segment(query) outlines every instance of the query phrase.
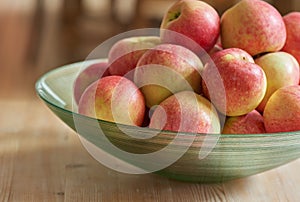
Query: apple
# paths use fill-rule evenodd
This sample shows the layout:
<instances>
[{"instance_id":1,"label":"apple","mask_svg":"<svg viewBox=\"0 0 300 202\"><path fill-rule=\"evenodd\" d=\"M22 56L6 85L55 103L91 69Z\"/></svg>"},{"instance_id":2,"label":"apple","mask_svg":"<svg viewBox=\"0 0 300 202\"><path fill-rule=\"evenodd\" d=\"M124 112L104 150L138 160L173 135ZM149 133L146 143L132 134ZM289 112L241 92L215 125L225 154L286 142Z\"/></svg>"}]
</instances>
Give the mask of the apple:
<instances>
[{"instance_id":1,"label":"apple","mask_svg":"<svg viewBox=\"0 0 300 202\"><path fill-rule=\"evenodd\" d=\"M300 130L300 85L294 85L290 86L286 86L279 89L272 94L267 103L263 114L265 127L266 128L266 132L270 133L283 132L295 131Z\"/></svg>"},{"instance_id":2,"label":"apple","mask_svg":"<svg viewBox=\"0 0 300 202\"><path fill-rule=\"evenodd\" d=\"M216 110L210 102L206 98L191 91L182 91L169 97L159 104L155 109L150 120L149 128L153 128L163 130L167 130L184 132L201 133L220 133L220 123L218 115Z\"/></svg>"},{"instance_id":3,"label":"apple","mask_svg":"<svg viewBox=\"0 0 300 202\"><path fill-rule=\"evenodd\" d=\"M248 53L241 49L235 48L229 48L217 52L212 55L212 60L206 64L202 72L202 80L203 92L206 97L209 98L220 112L229 116L240 116L249 113L257 107L263 98L265 94L267 86L267 82L265 74L261 67L254 63L253 58Z\"/></svg>"},{"instance_id":4,"label":"apple","mask_svg":"<svg viewBox=\"0 0 300 202\"><path fill-rule=\"evenodd\" d=\"M86 68L79 72L74 82L74 87L73 91L74 97L76 104L78 104L81 96L85 89L92 83L102 77L108 76L109 74L108 69L107 71L108 65L108 63L106 62L100 62L93 64L86 67Z\"/></svg>"},{"instance_id":5,"label":"apple","mask_svg":"<svg viewBox=\"0 0 300 202\"><path fill-rule=\"evenodd\" d=\"M78 113L95 118L104 120L123 124L141 126L144 120L145 107L145 103L143 95L134 83L128 79L124 77L118 76L108 76L100 79L91 84L84 92L79 102L78 109Z\"/></svg>"},{"instance_id":6,"label":"apple","mask_svg":"<svg viewBox=\"0 0 300 202\"><path fill-rule=\"evenodd\" d=\"M160 37L156 36L137 36L135 37L130 37L122 39L116 42L111 48L108 55L108 59L109 67L108 69L110 74L113 75L125 76L131 80L133 76L133 72L131 72L136 66L139 59L143 54L146 51L150 48L151 48L159 44L160 44Z\"/></svg>"},{"instance_id":7,"label":"apple","mask_svg":"<svg viewBox=\"0 0 300 202\"><path fill-rule=\"evenodd\" d=\"M270 4L264 1L260 0L241 0L237 4L225 11L221 17L221 41L223 48L240 48L244 50L253 56L264 53L269 52L273 52L281 50L285 43L286 37L286 31L284 22L282 17L280 13Z\"/></svg>"},{"instance_id":8,"label":"apple","mask_svg":"<svg viewBox=\"0 0 300 202\"><path fill-rule=\"evenodd\" d=\"M255 63L259 65L264 71L266 75L267 81L267 88L266 93L262 101L257 108L258 111L263 112L265 106L268 100L273 93L278 89L285 86L292 85L297 85L299 82L299 65L295 58L290 54L285 52L279 51L281 52L275 52L266 54L260 57L255 59Z\"/></svg>"},{"instance_id":9,"label":"apple","mask_svg":"<svg viewBox=\"0 0 300 202\"><path fill-rule=\"evenodd\" d=\"M299 36L300 30L300 12L291 12L284 16L283 15L283 19L286 27L287 35L286 41L284 46L282 50L291 54L296 58L299 64L300 64L300 34Z\"/></svg>"},{"instance_id":10,"label":"apple","mask_svg":"<svg viewBox=\"0 0 300 202\"><path fill-rule=\"evenodd\" d=\"M161 28L161 38L162 42L176 44L180 45L185 46L192 50L198 54L202 54L201 51L204 50L208 52L213 48L216 43L220 33L220 18L216 10L211 6L205 2L201 1L189 0L181 0L174 3L167 11L164 15L162 21L160 28ZM201 47L200 50L193 47L192 43L188 43L185 37L187 37L193 40L197 45ZM181 33L184 37L183 37L175 33Z\"/></svg>"},{"instance_id":11,"label":"apple","mask_svg":"<svg viewBox=\"0 0 300 202\"><path fill-rule=\"evenodd\" d=\"M144 95L146 101L146 105L150 108L155 105L158 105L162 101L174 93L185 90L189 90L197 92L200 92L201 88L201 78L200 74L203 67L202 63L198 56L188 49L182 46L171 44L160 44L144 53L138 62L134 75L134 81L141 90Z\"/></svg>"},{"instance_id":12,"label":"apple","mask_svg":"<svg viewBox=\"0 0 300 202\"><path fill-rule=\"evenodd\" d=\"M232 117L227 117L222 131L222 134L256 134L263 133L267 132L265 130L263 117L258 111L254 110L244 115Z\"/></svg>"}]
</instances>

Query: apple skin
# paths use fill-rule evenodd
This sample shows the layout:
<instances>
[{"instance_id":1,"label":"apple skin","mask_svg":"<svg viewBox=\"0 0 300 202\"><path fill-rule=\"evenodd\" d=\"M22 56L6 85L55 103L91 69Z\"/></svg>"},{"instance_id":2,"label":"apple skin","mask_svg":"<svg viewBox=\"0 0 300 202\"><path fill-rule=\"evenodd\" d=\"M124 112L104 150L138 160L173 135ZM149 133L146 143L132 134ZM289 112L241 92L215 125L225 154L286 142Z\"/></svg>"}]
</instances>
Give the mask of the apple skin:
<instances>
[{"instance_id":1,"label":"apple skin","mask_svg":"<svg viewBox=\"0 0 300 202\"><path fill-rule=\"evenodd\" d=\"M285 52L280 51L266 54L260 57L255 59L255 63L259 65L264 71L266 75L267 81L267 88L266 93L263 99L257 108L258 112L263 112L265 106L268 100L273 93L278 89L285 86L292 85L297 85L299 82L299 65L296 59L290 54Z\"/></svg>"},{"instance_id":2,"label":"apple skin","mask_svg":"<svg viewBox=\"0 0 300 202\"><path fill-rule=\"evenodd\" d=\"M133 82L128 79L124 77L118 76L108 76L100 79L91 84L84 92L80 100L78 107L78 113L95 118L104 120L123 124L141 126L144 120L145 107L145 103L143 95Z\"/></svg>"},{"instance_id":3,"label":"apple skin","mask_svg":"<svg viewBox=\"0 0 300 202\"><path fill-rule=\"evenodd\" d=\"M263 53L269 52L273 52L281 50L285 43L286 37L286 31L282 16L272 5L264 1L260 0L242 0L235 5L224 12L221 17L221 42L224 49L233 47L240 48L244 50L253 56Z\"/></svg>"},{"instance_id":4,"label":"apple skin","mask_svg":"<svg viewBox=\"0 0 300 202\"><path fill-rule=\"evenodd\" d=\"M220 112L229 116L240 116L249 113L257 107L263 98L266 92L267 82L265 74L261 67L254 63L253 57L241 49L235 48L229 48L217 52L212 55L212 61L206 64L202 72L202 82L203 92L206 97L209 98Z\"/></svg>"},{"instance_id":5,"label":"apple skin","mask_svg":"<svg viewBox=\"0 0 300 202\"><path fill-rule=\"evenodd\" d=\"M263 114L265 127L267 133L272 133L283 132L296 131L300 130L300 85L294 85L290 86L286 86L281 88L274 92L266 104L265 109Z\"/></svg>"},{"instance_id":6,"label":"apple skin","mask_svg":"<svg viewBox=\"0 0 300 202\"><path fill-rule=\"evenodd\" d=\"M184 37L174 34L174 33L179 33L191 39L203 49L208 52L213 48L216 43L220 33L220 18L217 12L213 7L206 3L202 1L188 0L181 0L174 3L167 11L164 16L160 27L161 29L161 40L166 43L172 43L184 46L186 46L198 54L198 52L203 50L194 49L194 47L190 47L191 44L187 43ZM169 33L168 30L174 31Z\"/></svg>"},{"instance_id":7,"label":"apple skin","mask_svg":"<svg viewBox=\"0 0 300 202\"><path fill-rule=\"evenodd\" d=\"M102 77L108 76L109 74L107 67L108 69L108 63L106 62L100 62L88 66L88 67L84 69L79 73L74 82L74 90L73 88L74 97L76 104L78 104L81 96L85 89L92 83Z\"/></svg>"},{"instance_id":8,"label":"apple skin","mask_svg":"<svg viewBox=\"0 0 300 202\"><path fill-rule=\"evenodd\" d=\"M296 58L299 64L300 64L300 34L299 36L300 30L300 12L291 12L284 16L283 17L284 22L286 27L287 35L286 42L282 50L291 54ZM300 85L300 80L299 83Z\"/></svg>"},{"instance_id":9,"label":"apple skin","mask_svg":"<svg viewBox=\"0 0 300 202\"><path fill-rule=\"evenodd\" d=\"M256 110L254 110L244 115L233 117L227 117L222 132L222 134L261 134L266 132L265 130L263 116Z\"/></svg>"},{"instance_id":10,"label":"apple skin","mask_svg":"<svg viewBox=\"0 0 300 202\"><path fill-rule=\"evenodd\" d=\"M171 44L160 44L154 48L150 49L145 53L143 55L138 62L134 75L134 81L141 90L145 97L147 107L151 108L152 106L156 105L174 93L185 90L191 90L199 93L201 89L201 76L200 74L203 68L202 63L198 56L188 49L182 46Z\"/></svg>"},{"instance_id":11,"label":"apple skin","mask_svg":"<svg viewBox=\"0 0 300 202\"><path fill-rule=\"evenodd\" d=\"M152 48L157 45L160 44L160 37L156 36L138 36L136 37L130 37L122 39L116 42L111 48L108 55L108 59L109 67L108 69L110 74L113 75L125 76L131 80L133 76L133 72L129 72L135 68L140 57L150 48Z\"/></svg>"},{"instance_id":12,"label":"apple skin","mask_svg":"<svg viewBox=\"0 0 300 202\"><path fill-rule=\"evenodd\" d=\"M158 105L154 111L150 121L149 128L153 128L163 130L178 131L182 132L203 133L220 133L220 123L219 118L217 112L213 106L206 98L191 91L182 91L169 97Z\"/></svg>"}]
</instances>

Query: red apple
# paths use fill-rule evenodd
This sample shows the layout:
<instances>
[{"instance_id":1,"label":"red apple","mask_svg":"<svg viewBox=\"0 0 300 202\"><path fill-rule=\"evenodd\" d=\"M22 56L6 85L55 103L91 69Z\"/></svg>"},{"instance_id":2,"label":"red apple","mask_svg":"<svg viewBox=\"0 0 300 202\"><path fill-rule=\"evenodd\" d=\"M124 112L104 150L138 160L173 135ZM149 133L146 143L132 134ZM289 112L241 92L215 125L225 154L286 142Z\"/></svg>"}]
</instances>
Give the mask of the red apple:
<instances>
[{"instance_id":1,"label":"red apple","mask_svg":"<svg viewBox=\"0 0 300 202\"><path fill-rule=\"evenodd\" d=\"M74 82L74 87L73 94L74 92L74 97L76 104L78 104L81 96L85 89L92 83L102 77L108 76L109 74L108 70L107 69L108 65L107 62L101 62L97 63L90 65L81 71L76 78Z\"/></svg>"},{"instance_id":2,"label":"red apple","mask_svg":"<svg viewBox=\"0 0 300 202\"><path fill-rule=\"evenodd\" d=\"M217 112L211 103L205 98L191 91L183 91L173 95L169 97L158 105L155 109L151 118L150 123L148 127L162 130L166 130L186 132L199 133L220 133L220 124Z\"/></svg>"},{"instance_id":3,"label":"red apple","mask_svg":"<svg viewBox=\"0 0 300 202\"><path fill-rule=\"evenodd\" d=\"M133 82L128 79L124 77L118 76L108 76L96 81L87 88L84 92L80 100L78 108L78 112L81 114L92 117L108 121L124 124L141 126L143 122L144 118L145 108L145 103L143 95Z\"/></svg>"},{"instance_id":4,"label":"red apple","mask_svg":"<svg viewBox=\"0 0 300 202\"><path fill-rule=\"evenodd\" d=\"M150 108L154 105L156 105L174 93L185 90L189 90L197 92L200 92L201 88L201 78L200 73L203 67L201 61L198 56L188 49L182 46L171 44L161 44L147 51L140 59L135 70L134 81L141 90L145 97L146 105Z\"/></svg>"},{"instance_id":5,"label":"red apple","mask_svg":"<svg viewBox=\"0 0 300 202\"><path fill-rule=\"evenodd\" d=\"M300 34L299 36L300 30L300 12L291 12L284 16L283 17L284 22L286 27L287 35L286 42L282 50L291 54L296 58L299 64L300 64Z\"/></svg>"},{"instance_id":6,"label":"red apple","mask_svg":"<svg viewBox=\"0 0 300 202\"><path fill-rule=\"evenodd\" d=\"M228 117L225 122L222 132L224 134L254 134L265 133L265 130L263 117L258 111L254 110L244 115L233 117Z\"/></svg>"},{"instance_id":7,"label":"red apple","mask_svg":"<svg viewBox=\"0 0 300 202\"><path fill-rule=\"evenodd\" d=\"M136 66L139 59L143 54L146 51L150 48L152 48L160 43L160 37L154 36L138 36L136 37L131 37L122 39L115 43L110 50L108 56L109 68L108 68L111 75L115 75L124 76L125 74L128 79L132 79L133 75L133 72L131 72ZM126 75L127 73L130 75Z\"/></svg>"},{"instance_id":8,"label":"red apple","mask_svg":"<svg viewBox=\"0 0 300 202\"><path fill-rule=\"evenodd\" d=\"M206 64L202 73L203 92L215 105L219 111L229 116L240 116L249 113L257 107L265 95L267 83L265 74L261 67L254 63L253 58L246 52L237 48L230 48L219 51L212 55L212 61ZM220 83L224 85L222 90Z\"/></svg>"},{"instance_id":9,"label":"red apple","mask_svg":"<svg viewBox=\"0 0 300 202\"><path fill-rule=\"evenodd\" d=\"M282 132L295 131L300 130L300 85L294 85L292 86L286 86L279 89L272 95L267 103L263 114L266 132L271 133Z\"/></svg>"},{"instance_id":10,"label":"red apple","mask_svg":"<svg viewBox=\"0 0 300 202\"><path fill-rule=\"evenodd\" d=\"M265 106L268 100L273 93L278 89L285 86L292 85L297 85L299 82L299 65L295 58L290 54L282 51L280 52L269 53L255 59L255 63L259 65L264 71L266 75L267 79L267 90L265 96L260 104L257 108L258 111L263 112Z\"/></svg>"},{"instance_id":11,"label":"red apple","mask_svg":"<svg viewBox=\"0 0 300 202\"><path fill-rule=\"evenodd\" d=\"M242 0L236 4L236 5L225 11L221 17L221 40L223 48L232 48L230 47L240 48L244 50L253 56L263 53L268 52L272 52L279 51L284 46L286 38L286 31L284 23L281 14L270 4L264 1L260 0Z\"/></svg>"},{"instance_id":12,"label":"red apple","mask_svg":"<svg viewBox=\"0 0 300 202\"><path fill-rule=\"evenodd\" d=\"M216 43L219 36L220 30L220 20L219 16L217 12L213 7L206 3L202 1L188 0L181 0L176 2L168 9L163 18L161 25L161 38L163 42L176 44L186 46L197 53L203 50L195 50L195 47L191 47L192 44L187 43L186 39L175 33L179 33L191 39L197 43L201 48L208 52L213 48ZM167 31L171 30L172 32Z\"/></svg>"}]
</instances>

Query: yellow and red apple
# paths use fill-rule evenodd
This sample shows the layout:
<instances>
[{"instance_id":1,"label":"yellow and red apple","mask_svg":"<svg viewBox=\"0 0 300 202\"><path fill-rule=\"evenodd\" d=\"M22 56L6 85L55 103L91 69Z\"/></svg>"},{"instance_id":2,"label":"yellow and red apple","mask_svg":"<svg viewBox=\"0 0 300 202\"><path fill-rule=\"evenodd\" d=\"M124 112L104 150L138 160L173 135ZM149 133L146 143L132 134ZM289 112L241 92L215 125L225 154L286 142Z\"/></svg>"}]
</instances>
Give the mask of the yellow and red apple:
<instances>
[{"instance_id":1,"label":"yellow and red apple","mask_svg":"<svg viewBox=\"0 0 300 202\"><path fill-rule=\"evenodd\" d=\"M265 130L263 117L258 111L254 110L244 115L231 117L227 117L224 126L222 130L222 134L256 134L263 133L267 132Z\"/></svg>"},{"instance_id":2,"label":"yellow and red apple","mask_svg":"<svg viewBox=\"0 0 300 202\"><path fill-rule=\"evenodd\" d=\"M195 91L199 93L201 89L201 73L203 66L199 57L190 50L182 46L171 44L160 44L144 53L138 62L134 76L134 81L141 90L145 97L146 104L149 108L160 103L162 101L171 95L180 91L187 90Z\"/></svg>"},{"instance_id":3,"label":"yellow and red apple","mask_svg":"<svg viewBox=\"0 0 300 202\"><path fill-rule=\"evenodd\" d=\"M133 77L133 71L136 66L139 59L148 49L152 48L160 43L160 37L154 36L138 36L134 37L130 37L122 39L116 42L111 48L108 54L108 61L109 65L108 70L111 75L127 76L131 81Z\"/></svg>"},{"instance_id":4,"label":"yellow and red apple","mask_svg":"<svg viewBox=\"0 0 300 202\"><path fill-rule=\"evenodd\" d=\"M265 74L261 67L254 63L253 57L241 49L235 48L230 48L219 51L212 55L212 61L206 64L202 73L203 94L210 99L219 111L229 116L238 116L246 114L255 109L261 102L265 94L267 86L267 82ZM225 85L223 90L221 84Z\"/></svg>"},{"instance_id":5,"label":"yellow and red apple","mask_svg":"<svg viewBox=\"0 0 300 202\"><path fill-rule=\"evenodd\" d=\"M181 45L187 47L192 50L197 54L201 55L203 50L209 52L213 48L217 41L219 36L220 30L220 18L216 10L212 6L207 3L203 1L187 0L181 0L174 3L166 12L164 16L160 27L161 29L161 38L162 42L167 43L171 43ZM194 41L200 48L199 49L189 42L185 37L186 37Z\"/></svg>"},{"instance_id":6,"label":"yellow and red apple","mask_svg":"<svg viewBox=\"0 0 300 202\"><path fill-rule=\"evenodd\" d=\"M287 35L286 41L284 46L282 50L291 54L296 58L299 64L300 64L300 34L299 36L300 30L300 12L298 12L294 11L296 12L291 12L282 17L284 18L283 19L286 27Z\"/></svg>"},{"instance_id":7,"label":"yellow and red apple","mask_svg":"<svg viewBox=\"0 0 300 202\"><path fill-rule=\"evenodd\" d=\"M300 85L293 85L291 86L286 86L281 88L274 92L266 104L265 109L263 114L265 127L266 128L266 132L270 133L283 132L295 131L300 130Z\"/></svg>"},{"instance_id":8,"label":"yellow and red apple","mask_svg":"<svg viewBox=\"0 0 300 202\"><path fill-rule=\"evenodd\" d=\"M218 115L216 110L212 104L208 100L202 96L190 91L182 91L171 96L166 99L157 106L154 111L150 121L149 127L162 130L166 130L186 132L201 133L220 133L220 123Z\"/></svg>"},{"instance_id":9,"label":"yellow and red apple","mask_svg":"<svg viewBox=\"0 0 300 202\"><path fill-rule=\"evenodd\" d=\"M260 57L255 59L255 63L259 65L264 71L266 75L267 81L267 88L266 93L263 99L257 108L258 111L263 112L265 106L268 100L273 93L278 89L285 86L292 85L297 85L299 82L299 65L295 58L290 54L285 52L279 51L281 52L275 52L266 54Z\"/></svg>"},{"instance_id":10,"label":"yellow and red apple","mask_svg":"<svg viewBox=\"0 0 300 202\"><path fill-rule=\"evenodd\" d=\"M79 72L74 82L74 90L73 88L74 99L76 103L77 104L78 104L82 94L87 87L95 81L102 77L108 76L109 74L108 69L107 71L108 66L107 62L99 62L88 66Z\"/></svg>"},{"instance_id":11,"label":"yellow and red apple","mask_svg":"<svg viewBox=\"0 0 300 202\"><path fill-rule=\"evenodd\" d=\"M225 11L221 17L221 41L223 48L239 48L244 50L253 56L264 53L269 52L273 52L281 50L285 43L286 39L286 30L285 25L283 19L281 15L277 9L267 2L260 0L240 0L237 4Z\"/></svg>"},{"instance_id":12,"label":"yellow and red apple","mask_svg":"<svg viewBox=\"0 0 300 202\"><path fill-rule=\"evenodd\" d=\"M143 95L133 82L128 79L124 77L118 76L107 76L96 81L89 86L83 93L79 102L78 108L78 112L81 114L99 119L124 124L140 126L142 125L144 119L145 107L145 103Z\"/></svg>"}]
</instances>

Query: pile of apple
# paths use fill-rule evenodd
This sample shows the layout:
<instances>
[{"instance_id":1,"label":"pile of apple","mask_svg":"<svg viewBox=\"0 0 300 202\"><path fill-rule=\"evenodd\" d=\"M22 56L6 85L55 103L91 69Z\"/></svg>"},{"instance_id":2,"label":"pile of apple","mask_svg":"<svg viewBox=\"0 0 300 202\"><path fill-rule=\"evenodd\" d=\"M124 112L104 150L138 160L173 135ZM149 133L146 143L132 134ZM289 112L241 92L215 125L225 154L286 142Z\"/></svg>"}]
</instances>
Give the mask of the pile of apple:
<instances>
[{"instance_id":1,"label":"pile of apple","mask_svg":"<svg viewBox=\"0 0 300 202\"><path fill-rule=\"evenodd\" d=\"M205 2L196 0L181 0L174 3L166 12L162 20L160 30L160 36L151 36L129 37L118 41L110 49L107 62L100 62L87 67L79 74L74 84L74 98L78 106L78 112L87 116L118 123L167 130L198 133L226 133L234 134L282 132L300 130L300 80L299 76L300 50L300 12L292 12L283 16L270 4L261 0L242 0L226 11L220 16L214 8ZM220 116L226 117L223 124L220 120Z\"/></svg>"}]
</instances>

